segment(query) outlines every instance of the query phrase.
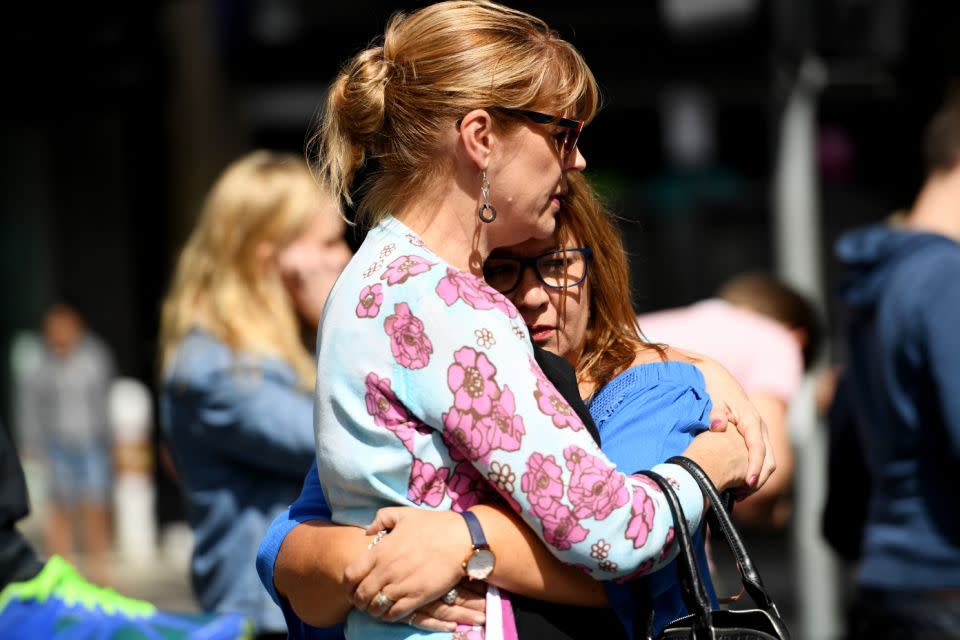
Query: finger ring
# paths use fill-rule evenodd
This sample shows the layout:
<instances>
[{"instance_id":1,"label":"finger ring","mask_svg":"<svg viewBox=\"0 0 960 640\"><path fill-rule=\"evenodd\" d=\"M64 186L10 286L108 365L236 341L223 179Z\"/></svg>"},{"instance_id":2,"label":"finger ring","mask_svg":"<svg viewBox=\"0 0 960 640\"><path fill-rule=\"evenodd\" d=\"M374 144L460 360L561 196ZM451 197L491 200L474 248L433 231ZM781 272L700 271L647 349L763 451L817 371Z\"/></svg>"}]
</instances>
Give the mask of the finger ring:
<instances>
[{"instance_id":1,"label":"finger ring","mask_svg":"<svg viewBox=\"0 0 960 640\"><path fill-rule=\"evenodd\" d=\"M405 621L408 625L412 627L416 627L414 620L416 615L416 612L412 612L409 616L406 617Z\"/></svg>"},{"instance_id":2,"label":"finger ring","mask_svg":"<svg viewBox=\"0 0 960 640\"><path fill-rule=\"evenodd\" d=\"M372 541L368 546L368 549L371 549L382 541L383 537L388 533L386 530L379 530Z\"/></svg>"},{"instance_id":3,"label":"finger ring","mask_svg":"<svg viewBox=\"0 0 960 640\"><path fill-rule=\"evenodd\" d=\"M379 591L374 598L372 603L375 608L385 610L390 608L395 602L383 594L382 591Z\"/></svg>"},{"instance_id":4,"label":"finger ring","mask_svg":"<svg viewBox=\"0 0 960 640\"><path fill-rule=\"evenodd\" d=\"M443 597L442 600L445 604L450 605L454 604L458 595L458 590L454 587L449 590Z\"/></svg>"}]
</instances>

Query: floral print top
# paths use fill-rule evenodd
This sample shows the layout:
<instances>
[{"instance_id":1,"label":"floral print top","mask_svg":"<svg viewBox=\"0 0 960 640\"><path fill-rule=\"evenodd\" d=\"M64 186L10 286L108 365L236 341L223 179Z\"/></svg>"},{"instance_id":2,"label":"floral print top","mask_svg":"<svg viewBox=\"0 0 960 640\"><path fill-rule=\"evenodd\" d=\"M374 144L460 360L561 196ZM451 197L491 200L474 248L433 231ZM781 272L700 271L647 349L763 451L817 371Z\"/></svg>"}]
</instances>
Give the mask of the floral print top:
<instances>
[{"instance_id":1,"label":"floral print top","mask_svg":"<svg viewBox=\"0 0 960 640\"><path fill-rule=\"evenodd\" d=\"M659 488L645 477L624 475L607 460L574 412L537 366L527 330L514 305L479 278L446 264L398 219L389 217L371 230L329 295L318 338L318 373L315 424L319 473L335 522L366 527L381 506L406 505L461 511L477 503L502 500L515 510L558 558L602 579L621 578L658 569L671 559L672 519ZM704 500L694 481L681 467L663 464L653 468L673 482L692 527L699 525ZM415 632L409 626L381 624L355 609L348 618L347 637L404 638ZM594 550L599 544L605 549L602 568Z\"/></svg>"}]
</instances>

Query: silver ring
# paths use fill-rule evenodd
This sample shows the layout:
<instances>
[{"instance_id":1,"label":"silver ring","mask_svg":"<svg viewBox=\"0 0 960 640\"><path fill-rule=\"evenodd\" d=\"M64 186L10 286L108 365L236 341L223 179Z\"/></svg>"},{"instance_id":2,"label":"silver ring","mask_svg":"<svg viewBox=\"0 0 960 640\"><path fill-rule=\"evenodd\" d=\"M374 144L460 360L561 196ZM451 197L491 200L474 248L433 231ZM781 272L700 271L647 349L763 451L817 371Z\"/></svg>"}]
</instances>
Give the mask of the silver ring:
<instances>
[{"instance_id":1,"label":"silver ring","mask_svg":"<svg viewBox=\"0 0 960 640\"><path fill-rule=\"evenodd\" d=\"M416 611L415 611L405 618L405 621L409 626L417 628L414 622L414 619L417 613Z\"/></svg>"},{"instance_id":2,"label":"silver ring","mask_svg":"<svg viewBox=\"0 0 960 640\"><path fill-rule=\"evenodd\" d=\"M443 602L448 605L454 605L457 598L459 594L457 589L454 587L449 590L442 598Z\"/></svg>"},{"instance_id":3,"label":"silver ring","mask_svg":"<svg viewBox=\"0 0 960 640\"><path fill-rule=\"evenodd\" d=\"M377 609L385 610L390 608L395 602L383 594L382 591L378 591L371 604Z\"/></svg>"}]
</instances>

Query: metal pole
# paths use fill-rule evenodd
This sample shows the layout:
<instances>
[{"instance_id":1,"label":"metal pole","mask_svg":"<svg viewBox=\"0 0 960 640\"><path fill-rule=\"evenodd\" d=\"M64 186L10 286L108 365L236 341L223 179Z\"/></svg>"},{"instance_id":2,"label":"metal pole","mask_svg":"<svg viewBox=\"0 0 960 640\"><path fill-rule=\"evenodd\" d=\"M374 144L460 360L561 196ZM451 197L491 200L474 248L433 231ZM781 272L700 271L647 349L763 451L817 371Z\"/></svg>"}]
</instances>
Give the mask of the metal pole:
<instances>
[{"instance_id":1,"label":"metal pole","mask_svg":"<svg viewBox=\"0 0 960 640\"><path fill-rule=\"evenodd\" d=\"M774 191L774 235L777 271L781 278L808 296L821 309L825 308L816 164L816 104L818 94L825 84L826 72L818 59L808 55L799 66L781 116ZM841 629L836 562L820 533L820 522L826 489L826 429L819 422L815 406L815 369L808 375L801 390L790 406L791 437L796 451L794 516L792 521L791 544L798 612L796 639L825 640L838 637Z\"/></svg>"}]
</instances>

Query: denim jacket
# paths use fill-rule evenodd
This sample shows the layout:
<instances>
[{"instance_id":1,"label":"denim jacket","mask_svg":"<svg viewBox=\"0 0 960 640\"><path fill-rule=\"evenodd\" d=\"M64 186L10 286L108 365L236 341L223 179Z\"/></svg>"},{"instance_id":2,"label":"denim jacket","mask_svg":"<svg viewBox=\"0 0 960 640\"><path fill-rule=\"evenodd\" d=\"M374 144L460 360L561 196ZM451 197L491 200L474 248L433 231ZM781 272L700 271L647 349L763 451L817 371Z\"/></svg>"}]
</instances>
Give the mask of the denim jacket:
<instances>
[{"instance_id":1,"label":"denim jacket","mask_svg":"<svg viewBox=\"0 0 960 640\"><path fill-rule=\"evenodd\" d=\"M190 576L195 594L204 610L237 611L252 617L259 631L285 631L284 616L261 585L255 567L257 549L272 520L296 498L315 454L312 393L299 388L293 368L281 360L255 357L231 351L229 347L206 332L195 330L182 340L164 377L160 397L161 426L176 466L185 499L187 515L195 540Z\"/></svg>"}]
</instances>

